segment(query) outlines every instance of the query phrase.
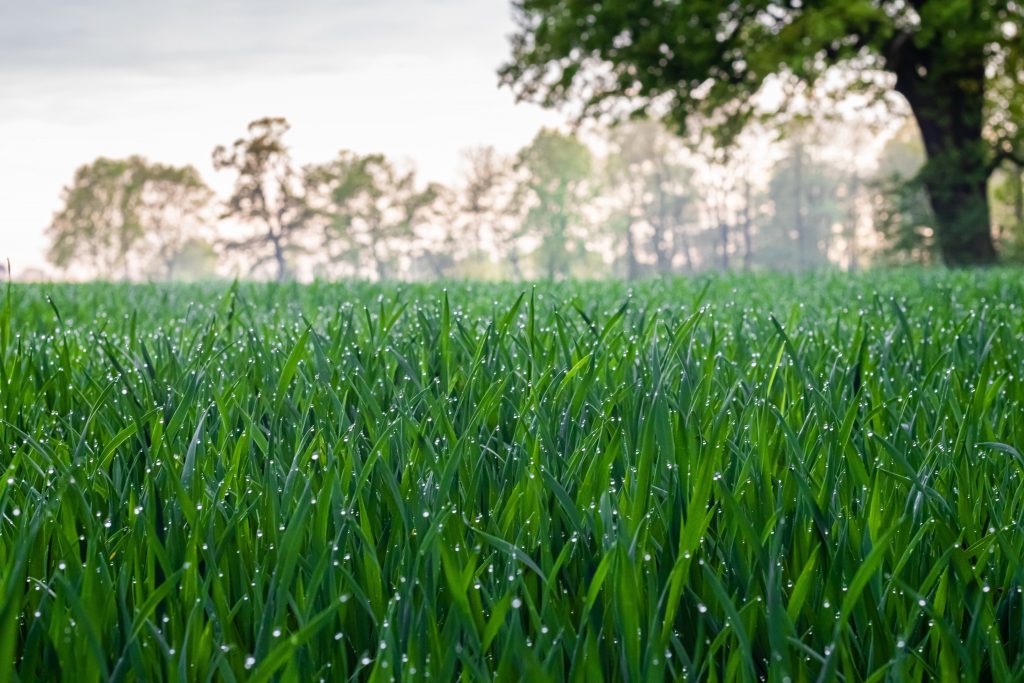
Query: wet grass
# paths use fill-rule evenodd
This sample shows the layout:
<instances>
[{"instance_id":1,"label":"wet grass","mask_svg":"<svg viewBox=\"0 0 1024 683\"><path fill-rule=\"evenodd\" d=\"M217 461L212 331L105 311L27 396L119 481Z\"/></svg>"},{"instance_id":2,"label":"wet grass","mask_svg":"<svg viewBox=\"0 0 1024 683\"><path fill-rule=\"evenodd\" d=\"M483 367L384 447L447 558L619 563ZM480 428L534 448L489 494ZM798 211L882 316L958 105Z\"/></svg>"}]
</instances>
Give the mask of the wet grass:
<instances>
[{"instance_id":1,"label":"wet grass","mask_svg":"<svg viewBox=\"0 0 1024 683\"><path fill-rule=\"evenodd\" d=\"M1024 680L1024 274L924 272L598 284L399 286L12 286L0 306L0 680L152 681L477 680Z\"/></svg>"}]
</instances>

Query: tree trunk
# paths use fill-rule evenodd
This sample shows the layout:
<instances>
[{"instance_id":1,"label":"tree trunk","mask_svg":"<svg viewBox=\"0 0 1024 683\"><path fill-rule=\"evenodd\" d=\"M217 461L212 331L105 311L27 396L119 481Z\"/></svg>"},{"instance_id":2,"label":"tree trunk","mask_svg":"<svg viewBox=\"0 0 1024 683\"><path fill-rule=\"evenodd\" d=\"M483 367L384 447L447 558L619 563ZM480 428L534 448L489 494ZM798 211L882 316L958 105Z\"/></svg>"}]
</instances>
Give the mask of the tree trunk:
<instances>
[{"instance_id":1,"label":"tree trunk","mask_svg":"<svg viewBox=\"0 0 1024 683\"><path fill-rule=\"evenodd\" d=\"M656 260L656 268L659 274L667 274L671 272L672 262L672 251L664 244L663 239L665 232L662 228L663 222L657 225L651 225L655 232L651 238L651 247L654 252Z\"/></svg>"},{"instance_id":2,"label":"tree trunk","mask_svg":"<svg viewBox=\"0 0 1024 683\"><path fill-rule=\"evenodd\" d=\"M275 237L271 240L274 252L273 256L277 271L275 279L279 282L284 282L287 278L287 265L284 254L284 250L280 239Z\"/></svg>"},{"instance_id":3,"label":"tree trunk","mask_svg":"<svg viewBox=\"0 0 1024 683\"><path fill-rule=\"evenodd\" d=\"M729 228L728 223L720 219L718 227L721 244L721 262L723 271L728 271L730 263L729 254Z\"/></svg>"},{"instance_id":4,"label":"tree trunk","mask_svg":"<svg viewBox=\"0 0 1024 683\"><path fill-rule=\"evenodd\" d=\"M666 227L668 223L668 214L666 204L666 195L659 175L657 184L658 188L658 210L656 222L650 221L653 232L651 239L651 246L656 256L656 267L659 273L663 275L672 271L673 251L662 243L666 233Z\"/></svg>"},{"instance_id":5,"label":"tree trunk","mask_svg":"<svg viewBox=\"0 0 1024 683\"><path fill-rule=\"evenodd\" d=\"M723 196L717 196L714 201L714 218L717 224L717 228L721 252L721 267L723 271L728 271L730 266L729 249L729 226L725 216L725 210L723 206L724 200Z\"/></svg>"},{"instance_id":6,"label":"tree trunk","mask_svg":"<svg viewBox=\"0 0 1024 683\"><path fill-rule=\"evenodd\" d=\"M676 243L680 244L684 256L683 263L686 272L691 273L694 271L693 255L689 239L686 233L681 230L676 233Z\"/></svg>"},{"instance_id":7,"label":"tree trunk","mask_svg":"<svg viewBox=\"0 0 1024 683\"><path fill-rule=\"evenodd\" d=\"M518 250L517 248L513 247L508 254L508 259L511 267L513 280L517 282L522 281L522 272Z\"/></svg>"},{"instance_id":8,"label":"tree trunk","mask_svg":"<svg viewBox=\"0 0 1024 683\"><path fill-rule=\"evenodd\" d=\"M936 220L936 239L943 261L949 266L958 267L994 264L998 260L991 229L988 187L989 170L985 143L983 139L985 66L983 53L945 70L940 69L940 54L925 60L923 73L903 71L897 73L897 90L907 98L923 137L927 160L920 177L929 196Z\"/></svg>"}]
</instances>

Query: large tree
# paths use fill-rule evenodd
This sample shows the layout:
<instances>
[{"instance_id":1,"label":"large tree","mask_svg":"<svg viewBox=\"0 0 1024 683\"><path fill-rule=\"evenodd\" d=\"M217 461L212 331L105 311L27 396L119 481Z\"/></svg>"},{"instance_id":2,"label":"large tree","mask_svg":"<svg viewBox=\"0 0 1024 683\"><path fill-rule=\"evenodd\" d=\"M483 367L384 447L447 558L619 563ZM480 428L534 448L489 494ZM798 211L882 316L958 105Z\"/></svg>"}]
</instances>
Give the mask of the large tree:
<instances>
[{"instance_id":1,"label":"large tree","mask_svg":"<svg viewBox=\"0 0 1024 683\"><path fill-rule=\"evenodd\" d=\"M130 278L142 268L155 261L169 278L173 273L173 263L182 246L194 236L205 218L204 213L213 195L193 167L179 167L149 162L138 155L125 159L100 158L77 169L72 184L63 190L64 205L54 217L48 229L50 260L60 268L76 267L103 278Z\"/></svg>"},{"instance_id":2,"label":"large tree","mask_svg":"<svg viewBox=\"0 0 1024 683\"><path fill-rule=\"evenodd\" d=\"M773 76L813 85L836 65L861 76L862 84L880 91L894 89L906 99L923 134L928 160L921 177L938 218L936 238L943 258L950 265L988 264L996 261L987 196L987 179L1002 159L1021 156L1020 127L1006 124L1020 94L1024 7L1016 0L599 0L515 0L519 30L512 40L513 60L501 70L503 81L513 86L518 96L552 105L572 101L583 103L582 114L615 114L657 105L680 126L696 111L717 122L728 138L756 111L756 95Z\"/></svg>"},{"instance_id":3,"label":"large tree","mask_svg":"<svg viewBox=\"0 0 1024 683\"><path fill-rule=\"evenodd\" d=\"M308 227L314 213L308 204L302 176L294 168L283 138L290 126L284 118L264 118L249 123L247 136L236 140L230 147L218 146L212 154L215 169L232 171L236 176L234 188L226 203L223 218L235 220L251 231L245 237L225 241L228 249L251 253L254 258L251 269L255 270L268 262L273 264L275 276L279 281L287 279L291 274L289 255L303 251L302 234Z\"/></svg>"}]
</instances>

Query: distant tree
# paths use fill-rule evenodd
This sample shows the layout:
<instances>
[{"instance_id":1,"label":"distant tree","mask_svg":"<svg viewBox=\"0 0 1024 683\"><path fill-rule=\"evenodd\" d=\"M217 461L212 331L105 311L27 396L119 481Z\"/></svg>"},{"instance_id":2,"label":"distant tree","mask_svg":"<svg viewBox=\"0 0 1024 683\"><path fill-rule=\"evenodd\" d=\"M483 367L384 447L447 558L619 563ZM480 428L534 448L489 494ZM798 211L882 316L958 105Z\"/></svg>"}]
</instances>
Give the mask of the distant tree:
<instances>
[{"instance_id":1,"label":"distant tree","mask_svg":"<svg viewBox=\"0 0 1024 683\"><path fill-rule=\"evenodd\" d=\"M1004 51L995 56L998 61L994 68L991 87L987 89L988 110L995 113L989 123L991 131L989 136L1003 142L998 150L996 174L993 179L992 194L997 234L1007 256L1018 262L1024 261L1024 153L1024 90L1024 47L1013 51ZM1019 23L1006 26L1016 26L1018 45L1024 40ZM1018 0L1017 11L1024 13L1024 7Z\"/></svg>"},{"instance_id":2,"label":"distant tree","mask_svg":"<svg viewBox=\"0 0 1024 683\"><path fill-rule=\"evenodd\" d=\"M992 189L993 207L997 236L1004 247L1004 252L1015 261L1024 260L1024 167L1008 163L996 173L993 179Z\"/></svg>"},{"instance_id":3,"label":"distant tree","mask_svg":"<svg viewBox=\"0 0 1024 683\"><path fill-rule=\"evenodd\" d=\"M701 2L562 0L515 0L519 31L512 39L512 61L500 71L504 82L514 87L517 96L551 105L580 101L582 115L616 115L653 106L681 125L696 111L718 124L722 139L729 140L757 111L757 94L768 79L778 77L814 86L825 72L837 65L862 77L856 87L884 95L894 90L906 99L923 133L928 161L920 177L937 215L936 240L943 259L950 265L988 264L996 261L985 183L1001 158L1022 156L1020 130L1003 126L1009 108L1020 99L1024 45L1024 12L1018 0L722 0Z\"/></svg>"},{"instance_id":4,"label":"distant tree","mask_svg":"<svg viewBox=\"0 0 1024 683\"><path fill-rule=\"evenodd\" d=\"M311 191L311 204L315 206L315 211L322 219L322 252L326 259L327 273L340 264L347 264L350 274L357 275L361 270L363 256L364 240L360 234L366 230L364 222L378 198L378 191L375 186L372 166L385 162L381 155L361 155L342 149L331 162L307 166L303 171L307 186Z\"/></svg>"},{"instance_id":5,"label":"distant tree","mask_svg":"<svg viewBox=\"0 0 1024 683\"><path fill-rule=\"evenodd\" d=\"M577 247L578 232L582 218L582 209L589 197L588 188L592 167L591 151L574 136L543 128L535 137L531 143L519 152L516 166L520 174L520 194L528 207L523 228L540 242L536 253L542 274L550 279L567 276L570 272L569 252Z\"/></svg>"},{"instance_id":6,"label":"distant tree","mask_svg":"<svg viewBox=\"0 0 1024 683\"><path fill-rule=\"evenodd\" d=\"M615 127L610 134L609 144L611 152L608 161L608 173L612 191L621 193L626 203L617 219L619 231L624 238L628 274L637 274L639 267L637 254L642 250L636 232L645 228L647 248L654 261L656 271L663 274L674 271L676 255L682 254L685 266L689 269L693 267L688 234L688 225L694 206L693 170L685 160L685 149L681 140L655 121L637 120Z\"/></svg>"},{"instance_id":7,"label":"distant tree","mask_svg":"<svg viewBox=\"0 0 1024 683\"><path fill-rule=\"evenodd\" d=\"M637 224L639 220L638 199L635 185L630 182L628 162L622 156L612 151L600 169L602 173L597 179L601 186L595 188L597 197L596 207L604 212L599 219L603 236L610 241L610 250L615 261L622 264L621 273L627 280L633 280L641 275L643 265L640 259L640 249Z\"/></svg>"},{"instance_id":8,"label":"distant tree","mask_svg":"<svg viewBox=\"0 0 1024 683\"><path fill-rule=\"evenodd\" d=\"M302 238L309 228L314 213L307 201L307 192L301 175L295 171L283 138L290 126L284 118L262 118L248 124L248 135L235 141L230 147L218 146L213 153L214 169L231 171L236 175L234 188L226 203L222 218L235 220L249 230L250 234L242 238L225 240L225 248L252 255L250 271L254 271L268 263L273 263L276 280L287 280L292 275L288 256L305 251Z\"/></svg>"},{"instance_id":9,"label":"distant tree","mask_svg":"<svg viewBox=\"0 0 1024 683\"><path fill-rule=\"evenodd\" d=\"M196 245L205 244L209 249L205 257L210 268L215 268L217 257L211 246L199 237L204 227L209 226L208 213L215 196L192 166L180 168L156 164L149 167L148 177L143 190L143 200L140 207L140 217L142 224L146 226L146 243L165 279L172 280L183 274L181 266L187 266L189 254L195 255Z\"/></svg>"},{"instance_id":10,"label":"distant tree","mask_svg":"<svg viewBox=\"0 0 1024 683\"><path fill-rule=\"evenodd\" d=\"M790 270L801 270L821 268L829 264L829 254L836 226L842 224L846 217L840 198L841 182L839 170L813 156L813 150L805 141L798 138L790 142L788 153L776 166L768 186L768 197L773 207L771 216L764 224L758 257L767 267Z\"/></svg>"},{"instance_id":11,"label":"distant tree","mask_svg":"<svg viewBox=\"0 0 1024 683\"><path fill-rule=\"evenodd\" d=\"M882 239L883 256L889 260L929 263L938 257L935 240L935 217L926 192L919 179L919 173L926 160L922 139L915 123L909 118L888 140L882 150L874 176L870 181L874 198L872 219L876 230Z\"/></svg>"},{"instance_id":12,"label":"distant tree","mask_svg":"<svg viewBox=\"0 0 1024 683\"><path fill-rule=\"evenodd\" d=\"M843 211L837 236L842 243L842 250L835 255L847 271L853 272L861 268L870 240L864 238L865 229L874 227L869 225L870 212L873 190L869 182L871 170L868 155L860 154L876 138L877 132L871 128L870 124L861 120L853 120L836 129L835 133L829 130L829 148L840 155L833 163L841 181L840 196ZM842 146L832 144L831 140L837 135L846 143Z\"/></svg>"},{"instance_id":13,"label":"distant tree","mask_svg":"<svg viewBox=\"0 0 1024 683\"><path fill-rule=\"evenodd\" d=\"M201 224L212 194L194 168L152 164L141 157L134 156L123 160L101 158L78 169L71 185L63 191L64 206L55 216L47 231L50 239L49 259L58 267L81 266L104 278L130 278L137 267L155 260L167 276L171 275L171 257Z\"/></svg>"},{"instance_id":14,"label":"distant tree","mask_svg":"<svg viewBox=\"0 0 1024 683\"><path fill-rule=\"evenodd\" d=\"M455 190L438 183L433 183L428 187L431 194L430 201L417 211L413 227L413 237L409 250L416 272L414 276L421 279L445 279L453 274L459 261L475 251L472 241L465 229L460 198Z\"/></svg>"},{"instance_id":15,"label":"distant tree","mask_svg":"<svg viewBox=\"0 0 1024 683\"><path fill-rule=\"evenodd\" d=\"M525 207L528 192L517 183L514 161L500 154L493 146L470 148L462 154L465 165L457 190L459 200L458 225L468 244L464 246L470 253L470 259L478 261L469 265L470 269L477 269L479 275L495 276L494 259L501 259L509 264L509 272L498 271L497 277L511 277L517 280L523 277L520 250L520 243L524 235ZM478 252L479 256L473 259L473 252Z\"/></svg>"},{"instance_id":16,"label":"distant tree","mask_svg":"<svg viewBox=\"0 0 1024 683\"><path fill-rule=\"evenodd\" d=\"M743 268L751 267L753 243L753 226L749 203L750 188L749 173L744 157L737 148L718 146L707 130L699 130L686 137L696 173L694 178L696 203L703 217L704 230L694 240L699 260L706 267L712 265L723 271L736 266L734 256L740 254Z\"/></svg>"},{"instance_id":17,"label":"distant tree","mask_svg":"<svg viewBox=\"0 0 1024 683\"><path fill-rule=\"evenodd\" d=\"M379 279L390 279L399 275L398 258L409 249L416 236L416 231L433 217L442 191L439 185L418 186L415 170L401 170L382 154L360 155L343 150L332 162L308 167L305 172L306 184L318 197L318 213L326 218L324 237L329 252L348 260L357 272L364 262L371 266L373 276Z\"/></svg>"},{"instance_id":18,"label":"distant tree","mask_svg":"<svg viewBox=\"0 0 1024 683\"><path fill-rule=\"evenodd\" d=\"M509 164L492 145L467 149L463 153L466 170L462 177L460 204L461 214L466 222L466 238L470 243L469 249L474 252L482 248L486 232L490 232L493 239L493 224L499 215L503 187L510 174Z\"/></svg>"},{"instance_id":19,"label":"distant tree","mask_svg":"<svg viewBox=\"0 0 1024 683\"><path fill-rule=\"evenodd\" d=\"M705 181L702 186L701 200L710 229L714 239L714 248L717 253L716 259L719 270L728 271L732 264L733 244L735 240L733 229L736 217L731 203L736 193L736 177L728 163L723 148L718 148L715 154L707 156L706 160L712 168L706 175Z\"/></svg>"}]
</instances>

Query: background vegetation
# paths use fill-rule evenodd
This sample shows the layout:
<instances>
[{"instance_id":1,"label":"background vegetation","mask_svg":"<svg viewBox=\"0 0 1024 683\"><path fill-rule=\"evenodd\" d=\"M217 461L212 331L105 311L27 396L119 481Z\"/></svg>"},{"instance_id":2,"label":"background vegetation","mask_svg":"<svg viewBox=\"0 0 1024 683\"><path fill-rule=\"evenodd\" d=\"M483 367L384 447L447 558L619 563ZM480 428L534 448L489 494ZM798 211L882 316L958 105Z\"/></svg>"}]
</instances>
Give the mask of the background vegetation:
<instances>
[{"instance_id":1,"label":"background vegetation","mask_svg":"<svg viewBox=\"0 0 1024 683\"><path fill-rule=\"evenodd\" d=\"M645 276L735 270L858 269L871 264L941 262L935 215L918 175L927 158L917 128L910 120L889 132L856 116L853 120L798 119L777 139L765 129L749 133L730 149L701 136L678 137L654 121L637 121L578 135L546 129L517 154L506 158L488 146L465 151L462 178L452 187L420 181L414 169L378 154L362 155L343 150L331 161L296 168L286 145L287 121L266 118L252 123L246 136L214 153L215 166L233 182L229 195L218 200L194 169L166 167L135 157L122 161L102 159L81 168L64 194L65 206L50 225L51 259L71 276L117 280L204 279L230 274L269 279L349 278L421 280L443 278L504 279L614 276L633 279ZM995 240L1007 261L1024 252L1024 212L1021 169L1006 161L990 182Z\"/></svg>"}]
</instances>

